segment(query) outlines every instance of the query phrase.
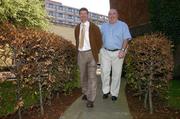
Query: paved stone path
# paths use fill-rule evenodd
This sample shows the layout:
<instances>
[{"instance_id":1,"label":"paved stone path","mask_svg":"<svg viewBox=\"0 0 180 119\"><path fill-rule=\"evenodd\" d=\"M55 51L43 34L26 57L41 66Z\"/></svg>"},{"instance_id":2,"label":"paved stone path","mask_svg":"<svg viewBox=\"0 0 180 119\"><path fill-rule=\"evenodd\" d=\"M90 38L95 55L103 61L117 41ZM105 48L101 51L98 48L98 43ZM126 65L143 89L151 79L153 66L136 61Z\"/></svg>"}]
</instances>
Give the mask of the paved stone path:
<instances>
[{"instance_id":1,"label":"paved stone path","mask_svg":"<svg viewBox=\"0 0 180 119\"><path fill-rule=\"evenodd\" d=\"M120 94L117 101L116 102L112 102L110 95L108 99L102 99L102 94L103 96L101 89L101 80L99 76L98 81L98 91L94 106L94 108L87 108L86 106L86 102L81 100L82 97L79 97L65 112L59 119L132 119L132 117L129 111L129 110L125 94L125 80L123 80L121 81L121 85Z\"/></svg>"}]
</instances>

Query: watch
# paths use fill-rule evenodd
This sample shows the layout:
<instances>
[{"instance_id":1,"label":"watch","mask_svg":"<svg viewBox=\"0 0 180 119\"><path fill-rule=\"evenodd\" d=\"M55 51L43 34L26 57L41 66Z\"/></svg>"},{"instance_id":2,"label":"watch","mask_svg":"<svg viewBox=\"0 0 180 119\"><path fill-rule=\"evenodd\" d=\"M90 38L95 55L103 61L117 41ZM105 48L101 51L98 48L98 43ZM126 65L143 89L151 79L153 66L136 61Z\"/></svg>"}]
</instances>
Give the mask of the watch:
<instances>
[{"instance_id":1,"label":"watch","mask_svg":"<svg viewBox=\"0 0 180 119\"><path fill-rule=\"evenodd\" d=\"M123 48L120 50L124 52L126 50Z\"/></svg>"}]
</instances>

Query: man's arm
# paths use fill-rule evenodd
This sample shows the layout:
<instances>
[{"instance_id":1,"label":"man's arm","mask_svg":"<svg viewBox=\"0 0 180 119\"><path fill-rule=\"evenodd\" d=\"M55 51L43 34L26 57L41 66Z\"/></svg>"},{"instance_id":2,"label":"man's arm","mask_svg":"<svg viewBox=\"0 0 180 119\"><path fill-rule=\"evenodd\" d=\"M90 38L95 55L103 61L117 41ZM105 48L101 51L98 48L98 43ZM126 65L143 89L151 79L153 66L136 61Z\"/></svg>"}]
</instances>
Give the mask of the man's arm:
<instances>
[{"instance_id":1,"label":"man's arm","mask_svg":"<svg viewBox=\"0 0 180 119\"><path fill-rule=\"evenodd\" d=\"M124 40L122 48L119 52L118 57L120 58L124 58L125 57L128 46L128 41L130 40L127 39L125 40Z\"/></svg>"},{"instance_id":2,"label":"man's arm","mask_svg":"<svg viewBox=\"0 0 180 119\"><path fill-rule=\"evenodd\" d=\"M99 51L102 46L102 37L101 32L98 26L96 26L96 32L97 36L96 34L97 38L98 49Z\"/></svg>"},{"instance_id":3,"label":"man's arm","mask_svg":"<svg viewBox=\"0 0 180 119\"><path fill-rule=\"evenodd\" d=\"M118 57L120 58L124 58L125 57L128 46L128 43L131 39L131 35L129 31L129 29L127 25L128 24L124 24L124 28L123 33L124 39L123 43L122 48L119 53Z\"/></svg>"},{"instance_id":4,"label":"man's arm","mask_svg":"<svg viewBox=\"0 0 180 119\"><path fill-rule=\"evenodd\" d=\"M124 40L123 45L121 50L123 51L127 51L126 50L128 46L128 43L129 39L125 39L127 40Z\"/></svg>"}]
</instances>

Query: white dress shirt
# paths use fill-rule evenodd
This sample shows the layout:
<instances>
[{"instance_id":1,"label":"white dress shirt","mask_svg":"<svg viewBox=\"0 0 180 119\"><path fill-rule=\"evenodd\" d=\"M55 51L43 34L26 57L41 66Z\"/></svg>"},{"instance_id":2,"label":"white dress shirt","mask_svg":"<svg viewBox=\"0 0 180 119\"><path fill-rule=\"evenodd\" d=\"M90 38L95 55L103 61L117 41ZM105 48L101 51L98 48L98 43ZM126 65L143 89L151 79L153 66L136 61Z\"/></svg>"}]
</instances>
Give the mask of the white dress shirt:
<instances>
[{"instance_id":1,"label":"white dress shirt","mask_svg":"<svg viewBox=\"0 0 180 119\"><path fill-rule=\"evenodd\" d=\"M83 47L78 49L80 51L86 51L91 49L90 45L89 36L89 28L90 24L89 21L87 21L84 23L85 27L85 31L84 42ZM82 22L80 25L80 31L79 38L80 40L80 36L82 28Z\"/></svg>"}]
</instances>

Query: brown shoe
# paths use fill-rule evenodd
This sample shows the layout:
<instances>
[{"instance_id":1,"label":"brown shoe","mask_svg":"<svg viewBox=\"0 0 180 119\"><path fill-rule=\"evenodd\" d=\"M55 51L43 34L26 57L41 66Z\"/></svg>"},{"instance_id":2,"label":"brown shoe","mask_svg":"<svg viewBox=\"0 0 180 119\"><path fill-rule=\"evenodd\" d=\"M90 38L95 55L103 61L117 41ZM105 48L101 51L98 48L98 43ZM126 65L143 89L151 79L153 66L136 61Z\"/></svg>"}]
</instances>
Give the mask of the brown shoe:
<instances>
[{"instance_id":1,"label":"brown shoe","mask_svg":"<svg viewBox=\"0 0 180 119\"><path fill-rule=\"evenodd\" d=\"M82 98L82 100L87 100L87 96L85 95L83 95Z\"/></svg>"},{"instance_id":2,"label":"brown shoe","mask_svg":"<svg viewBox=\"0 0 180 119\"><path fill-rule=\"evenodd\" d=\"M88 109L89 108L93 108L94 106L93 102L88 100L86 105Z\"/></svg>"}]
</instances>

